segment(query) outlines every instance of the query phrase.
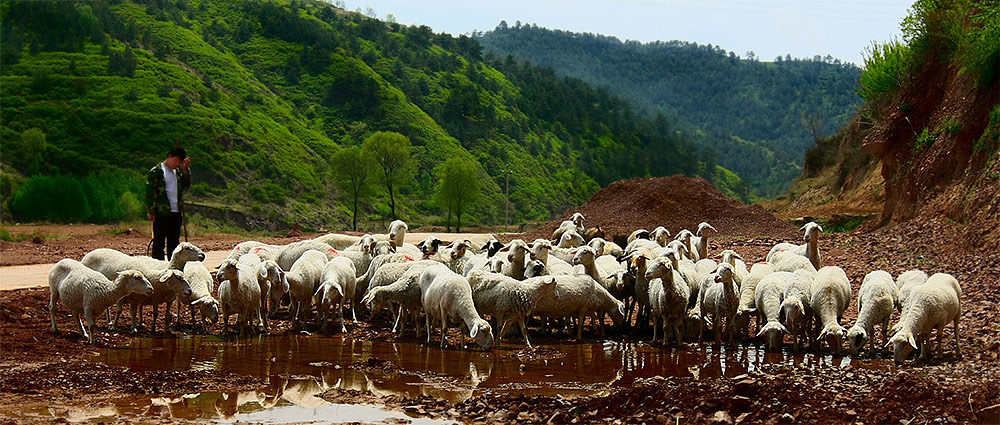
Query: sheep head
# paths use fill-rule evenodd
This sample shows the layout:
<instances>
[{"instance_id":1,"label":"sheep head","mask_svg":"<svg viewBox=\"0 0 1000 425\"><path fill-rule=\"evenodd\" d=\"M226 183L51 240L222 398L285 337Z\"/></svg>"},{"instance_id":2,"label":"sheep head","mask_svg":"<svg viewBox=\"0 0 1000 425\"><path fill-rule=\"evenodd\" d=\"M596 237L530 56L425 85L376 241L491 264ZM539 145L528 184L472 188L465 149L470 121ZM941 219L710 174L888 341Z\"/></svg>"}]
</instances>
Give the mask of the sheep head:
<instances>
[{"instance_id":1,"label":"sheep head","mask_svg":"<svg viewBox=\"0 0 1000 425\"><path fill-rule=\"evenodd\" d=\"M494 238L490 237L492 238L481 248L481 251L487 252L487 257L492 257L503 248L503 244Z\"/></svg>"},{"instance_id":2,"label":"sheep head","mask_svg":"<svg viewBox=\"0 0 1000 425\"><path fill-rule=\"evenodd\" d=\"M425 258L429 257L434 254L438 252L439 248L443 243L443 241L435 236L431 235L433 236L429 236L422 241L416 245L420 250L423 254Z\"/></svg>"},{"instance_id":3,"label":"sheep head","mask_svg":"<svg viewBox=\"0 0 1000 425\"><path fill-rule=\"evenodd\" d=\"M817 341L822 341L825 339L833 354L838 354L841 347L841 341L844 339L846 330L838 324L833 324L824 328L817 339Z\"/></svg>"},{"instance_id":4,"label":"sheep head","mask_svg":"<svg viewBox=\"0 0 1000 425\"><path fill-rule=\"evenodd\" d=\"M524 256L527 252L527 244L523 240L519 239L514 239L503 249L509 251L507 258L509 262L519 261L523 261Z\"/></svg>"},{"instance_id":5,"label":"sheep head","mask_svg":"<svg viewBox=\"0 0 1000 425\"><path fill-rule=\"evenodd\" d=\"M171 256L171 260L182 264L191 261L204 261L205 257L205 253L199 248L193 244L188 242L181 242L174 250Z\"/></svg>"},{"instance_id":6,"label":"sheep head","mask_svg":"<svg viewBox=\"0 0 1000 425\"><path fill-rule=\"evenodd\" d=\"M541 238L533 241L529 246L529 260L539 260L546 262L548 258L548 254L552 247L550 241Z\"/></svg>"},{"instance_id":7,"label":"sheep head","mask_svg":"<svg viewBox=\"0 0 1000 425\"><path fill-rule=\"evenodd\" d=\"M572 265L580 265L591 266L595 262L596 254L592 248L588 246L578 248L576 251L575 249Z\"/></svg>"},{"instance_id":8,"label":"sheep head","mask_svg":"<svg viewBox=\"0 0 1000 425\"><path fill-rule=\"evenodd\" d=\"M587 245L587 246L591 247L598 255L603 255L606 242L604 239L599 237L591 238Z\"/></svg>"},{"instance_id":9,"label":"sheep head","mask_svg":"<svg viewBox=\"0 0 1000 425\"><path fill-rule=\"evenodd\" d=\"M222 261L218 267L217 276L218 281L222 281L227 280L234 281L238 278L237 273L237 269L238 261L235 259L227 259Z\"/></svg>"},{"instance_id":10,"label":"sheep head","mask_svg":"<svg viewBox=\"0 0 1000 425\"><path fill-rule=\"evenodd\" d=\"M172 291L181 296L188 297L193 293L189 283L185 278L182 271L174 269L168 269L162 273L158 279L159 282L164 284Z\"/></svg>"},{"instance_id":11,"label":"sheep head","mask_svg":"<svg viewBox=\"0 0 1000 425\"><path fill-rule=\"evenodd\" d=\"M736 260L743 260L739 254L732 250L727 249L720 253L720 262L729 264L735 267L736 263Z\"/></svg>"},{"instance_id":12,"label":"sheep head","mask_svg":"<svg viewBox=\"0 0 1000 425\"><path fill-rule=\"evenodd\" d=\"M123 285L131 293L136 293L142 295L148 295L153 292L153 288L151 284L139 270L126 270L118 273L115 280L119 285Z\"/></svg>"},{"instance_id":13,"label":"sheep head","mask_svg":"<svg viewBox=\"0 0 1000 425\"><path fill-rule=\"evenodd\" d=\"M670 233L664 226L659 226L655 228L651 234L652 240L656 242L661 246L666 246L669 241Z\"/></svg>"},{"instance_id":14,"label":"sheep head","mask_svg":"<svg viewBox=\"0 0 1000 425\"><path fill-rule=\"evenodd\" d=\"M824 231L821 226L814 222L809 222L802 226L799 230L804 232L803 236L803 240L807 242L812 242L818 239L819 235Z\"/></svg>"},{"instance_id":15,"label":"sheep head","mask_svg":"<svg viewBox=\"0 0 1000 425\"><path fill-rule=\"evenodd\" d=\"M913 350L918 348L917 343L912 333L908 331L899 331L887 342L886 347L892 346L895 364L903 364L908 356Z\"/></svg>"},{"instance_id":16,"label":"sheep head","mask_svg":"<svg viewBox=\"0 0 1000 425\"><path fill-rule=\"evenodd\" d=\"M852 356L856 356L860 350L868 342L868 335L866 330L856 326L851 328L847 334L848 347Z\"/></svg>"},{"instance_id":17,"label":"sheep head","mask_svg":"<svg viewBox=\"0 0 1000 425\"><path fill-rule=\"evenodd\" d=\"M582 227L583 223L585 219L584 215L581 213L577 212L572 215L571 220L576 227Z\"/></svg>"},{"instance_id":18,"label":"sheep head","mask_svg":"<svg viewBox=\"0 0 1000 425\"><path fill-rule=\"evenodd\" d=\"M647 266L644 275L645 279L648 281L658 278L665 280L667 280L672 277L672 270L673 268L671 263L668 258L658 257L649 262Z\"/></svg>"},{"instance_id":19,"label":"sheep head","mask_svg":"<svg viewBox=\"0 0 1000 425\"><path fill-rule=\"evenodd\" d=\"M493 343L492 328L488 322L480 318L477 318L473 326L471 326L470 333L470 337L484 350L489 350Z\"/></svg>"},{"instance_id":20,"label":"sheep head","mask_svg":"<svg viewBox=\"0 0 1000 425\"><path fill-rule=\"evenodd\" d=\"M734 275L733 266L728 263L720 263L716 269L714 281L720 283L730 286L734 283Z\"/></svg>"},{"instance_id":21,"label":"sheep head","mask_svg":"<svg viewBox=\"0 0 1000 425\"><path fill-rule=\"evenodd\" d=\"M585 242L583 238L577 231L573 230L568 230L563 233L558 242L558 247L578 247L584 244Z\"/></svg>"},{"instance_id":22,"label":"sheep head","mask_svg":"<svg viewBox=\"0 0 1000 425\"><path fill-rule=\"evenodd\" d=\"M542 276L547 274L547 270L545 264L540 261L542 260L531 260L526 264L525 269L525 277L528 278Z\"/></svg>"},{"instance_id":23,"label":"sheep head","mask_svg":"<svg viewBox=\"0 0 1000 425\"><path fill-rule=\"evenodd\" d=\"M388 237L390 240L395 242L397 246L401 246L404 242L405 235L408 230L408 226L404 221L400 220L395 220L390 223Z\"/></svg>"},{"instance_id":24,"label":"sheep head","mask_svg":"<svg viewBox=\"0 0 1000 425\"><path fill-rule=\"evenodd\" d=\"M805 308L801 299L797 296L791 296L784 299L781 304L781 311L784 316L786 326L793 333L797 333L805 318Z\"/></svg>"},{"instance_id":25,"label":"sheep head","mask_svg":"<svg viewBox=\"0 0 1000 425\"><path fill-rule=\"evenodd\" d=\"M703 222L698 225L696 232L696 236L710 236L713 232L717 233L718 231L712 226L706 222Z\"/></svg>"},{"instance_id":26,"label":"sheep head","mask_svg":"<svg viewBox=\"0 0 1000 425\"><path fill-rule=\"evenodd\" d=\"M790 333L788 329L783 325L777 322L767 322L760 330L757 335L757 337L766 334L766 338L768 350L773 352L780 350L784 333Z\"/></svg>"},{"instance_id":27,"label":"sheep head","mask_svg":"<svg viewBox=\"0 0 1000 425\"><path fill-rule=\"evenodd\" d=\"M197 307L202 314L202 316L208 319L212 324L216 324L218 322L220 309L219 308L219 304L217 300L209 295L210 296L205 296L191 302L191 306Z\"/></svg>"}]
</instances>

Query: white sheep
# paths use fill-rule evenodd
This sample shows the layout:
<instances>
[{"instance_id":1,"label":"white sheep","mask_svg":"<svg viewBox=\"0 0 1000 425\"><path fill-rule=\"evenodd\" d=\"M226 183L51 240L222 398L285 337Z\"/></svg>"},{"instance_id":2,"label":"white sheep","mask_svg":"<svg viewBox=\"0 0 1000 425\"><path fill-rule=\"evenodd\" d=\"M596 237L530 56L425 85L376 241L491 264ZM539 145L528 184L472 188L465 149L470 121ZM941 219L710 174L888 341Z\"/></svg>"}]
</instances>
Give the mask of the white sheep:
<instances>
[{"instance_id":1,"label":"white sheep","mask_svg":"<svg viewBox=\"0 0 1000 425\"><path fill-rule=\"evenodd\" d=\"M933 275L923 284L913 288L899 321L896 332L885 346L893 345L894 359L897 364L902 364L911 352L919 346L921 350L920 359L927 358L929 342L930 331L937 330L937 355L941 355L942 329L952 322L954 329L953 339L955 346L955 357L962 359L960 344L959 324L962 312L961 303L962 290L956 279L948 274L938 273Z\"/></svg>"},{"instance_id":2,"label":"white sheep","mask_svg":"<svg viewBox=\"0 0 1000 425\"><path fill-rule=\"evenodd\" d=\"M749 335L749 328L750 318L755 315L758 318L757 325L759 328L761 324L755 300L756 289L760 281L766 276L776 271L772 264L764 262L754 264L751 268L749 273L740 286L740 301L736 318L736 328L744 335Z\"/></svg>"},{"instance_id":3,"label":"white sheep","mask_svg":"<svg viewBox=\"0 0 1000 425\"><path fill-rule=\"evenodd\" d=\"M785 327L789 330L793 338L793 349L798 350L802 341L812 346L808 336L810 326L814 318L811 301L811 294L815 273L809 270L795 270L792 278L787 281L784 289L781 307Z\"/></svg>"},{"instance_id":4,"label":"white sheep","mask_svg":"<svg viewBox=\"0 0 1000 425\"><path fill-rule=\"evenodd\" d=\"M783 242L775 245L766 256L765 261L777 264L777 261L773 258L776 253L783 251L787 251L798 255L807 257L810 261L815 269L822 267L821 262L821 256L818 247L818 240L819 236L823 231L822 227L814 222L809 222L801 227L799 231L804 231L803 238L806 243L801 245L792 244Z\"/></svg>"},{"instance_id":5,"label":"white sheep","mask_svg":"<svg viewBox=\"0 0 1000 425\"><path fill-rule=\"evenodd\" d=\"M307 321L312 309L312 298L319 286L323 271L328 260L325 254L319 251L309 250L304 253L292 266L290 270L285 274L285 279L288 283L289 293L291 301L289 308L293 329L299 324L300 316L303 322Z\"/></svg>"},{"instance_id":6,"label":"white sheep","mask_svg":"<svg viewBox=\"0 0 1000 425\"><path fill-rule=\"evenodd\" d=\"M215 285L214 277L202 262L191 261L185 264L183 271L184 278L190 286L192 292L190 296L178 294L177 299L178 303L177 314L178 324L183 323L182 307L186 305L190 311L192 324L196 324L195 309L201 311L201 322L203 327L207 327L209 321L213 324L218 322L220 311L219 303L212 295ZM168 312L170 309L170 303L168 303Z\"/></svg>"},{"instance_id":7,"label":"white sheep","mask_svg":"<svg viewBox=\"0 0 1000 425\"><path fill-rule=\"evenodd\" d=\"M694 237L690 237L690 244L696 260L708 258L708 240L711 235L718 232L715 228L706 222L703 222L699 224Z\"/></svg>"},{"instance_id":8,"label":"white sheep","mask_svg":"<svg viewBox=\"0 0 1000 425\"><path fill-rule=\"evenodd\" d=\"M285 276L285 271L281 269L274 260L263 260L260 265L258 279L261 295L261 317L263 321L262 325L265 331L269 331L269 326L268 315L270 311L268 307L269 301L277 310L282 295L288 292L289 286Z\"/></svg>"},{"instance_id":9,"label":"white sheep","mask_svg":"<svg viewBox=\"0 0 1000 425\"><path fill-rule=\"evenodd\" d=\"M588 275L577 274L579 275L563 275L553 276L556 280L555 298L544 297L539 300L534 310L534 314L545 317L553 318L576 317L578 326L576 336L577 341L582 340L582 329L586 316L590 315L603 332L603 324L597 321L597 315L606 313L611 315L613 321L617 324L621 323L624 317L624 304L615 298L601 285Z\"/></svg>"},{"instance_id":10,"label":"white sheep","mask_svg":"<svg viewBox=\"0 0 1000 425\"><path fill-rule=\"evenodd\" d=\"M362 238L363 237L334 233L327 233L329 234L322 235L312 239L314 241L326 244L339 251L343 251L349 249L350 247L358 245Z\"/></svg>"},{"instance_id":11,"label":"white sheep","mask_svg":"<svg viewBox=\"0 0 1000 425\"><path fill-rule=\"evenodd\" d=\"M720 253L720 263L729 263L733 268L735 281L738 285L742 285L744 280L749 274L746 264L740 255L734 251L727 248Z\"/></svg>"},{"instance_id":12,"label":"white sheep","mask_svg":"<svg viewBox=\"0 0 1000 425\"><path fill-rule=\"evenodd\" d=\"M275 259L276 263L284 270L290 270L293 264L307 251L318 251L324 253L328 260L340 255L339 252L327 244L310 240L302 240L304 241L295 242L285 245L279 250Z\"/></svg>"},{"instance_id":13,"label":"white sheep","mask_svg":"<svg viewBox=\"0 0 1000 425\"><path fill-rule=\"evenodd\" d=\"M367 270L364 274L357 278L357 285L355 293L355 300L358 301L367 293L372 279L381 267L388 264L410 262L416 261L418 259L408 254L398 253L377 254L373 259Z\"/></svg>"},{"instance_id":14,"label":"white sheep","mask_svg":"<svg viewBox=\"0 0 1000 425\"><path fill-rule=\"evenodd\" d=\"M587 242L587 246L591 247L600 255L610 255L617 258L623 256L624 250L617 244L599 237L596 237Z\"/></svg>"},{"instance_id":15,"label":"white sheep","mask_svg":"<svg viewBox=\"0 0 1000 425\"><path fill-rule=\"evenodd\" d=\"M530 260L539 260L547 270L547 274L573 274L578 271L570 264L554 256L549 255L552 248L551 242L545 239L537 239L529 245L529 256ZM602 239L596 238L590 242Z\"/></svg>"},{"instance_id":16,"label":"white sheep","mask_svg":"<svg viewBox=\"0 0 1000 425\"><path fill-rule=\"evenodd\" d=\"M847 334L848 345L852 356L856 356L860 350L868 341L870 337L874 337L874 326L879 323L882 327L883 344L888 343L889 320L898 303L899 295L899 290L890 274L880 269L867 274L861 284L858 296L858 316L856 322L849 330ZM872 340L871 349L872 356L879 345Z\"/></svg>"},{"instance_id":17,"label":"white sheep","mask_svg":"<svg viewBox=\"0 0 1000 425\"><path fill-rule=\"evenodd\" d=\"M914 288L927 282L929 276L924 272L917 269L913 269L904 272L899 275L896 280L896 284L899 289L899 298L897 308L901 310L906 304L910 293Z\"/></svg>"},{"instance_id":18,"label":"white sheep","mask_svg":"<svg viewBox=\"0 0 1000 425\"><path fill-rule=\"evenodd\" d=\"M593 249L588 246L578 248L573 260L573 265L583 265L585 274L589 275L607 289L611 287L609 280L610 275L625 268L613 257L609 256L597 257Z\"/></svg>"},{"instance_id":19,"label":"white sheep","mask_svg":"<svg viewBox=\"0 0 1000 425\"><path fill-rule=\"evenodd\" d=\"M96 319L109 307L130 293L148 295L153 292L153 287L139 270L124 270L118 273L113 281L101 273L93 270L72 259L62 259L49 271L50 304L49 306L53 332L58 334L55 311L57 303L62 303L74 314L83 337L87 338L90 344L94 343L94 328ZM84 328L82 318L86 318L89 332Z\"/></svg>"},{"instance_id":20,"label":"white sheep","mask_svg":"<svg viewBox=\"0 0 1000 425\"><path fill-rule=\"evenodd\" d=\"M757 336L766 335L767 347L769 351L776 351L781 348L783 333L791 333L780 321L781 306L783 299L784 289L788 281L794 278L794 274L789 272L774 272L764 277L758 284L755 291L755 303L758 310L766 320L764 325L760 327Z\"/></svg>"},{"instance_id":21,"label":"white sheep","mask_svg":"<svg viewBox=\"0 0 1000 425\"><path fill-rule=\"evenodd\" d=\"M217 277L221 282L219 292L223 323L223 333L228 329L228 318L232 313L237 315L236 325L241 336L245 336L249 332L254 316L263 324L260 297L260 285L258 281L262 263L256 254L243 254L238 260L226 259L218 266Z\"/></svg>"},{"instance_id":22,"label":"white sheep","mask_svg":"<svg viewBox=\"0 0 1000 425\"><path fill-rule=\"evenodd\" d=\"M653 342L657 341L657 332L662 322L662 336L665 346L669 338L668 331L672 331L679 346L683 344L683 334L681 330L688 304L690 288L677 271L673 269L672 261L664 256L649 261L643 276L648 282L648 298L652 314L654 318L653 335Z\"/></svg>"},{"instance_id":23,"label":"white sheep","mask_svg":"<svg viewBox=\"0 0 1000 425\"><path fill-rule=\"evenodd\" d=\"M472 287L473 298L476 309L480 314L488 315L494 319L498 325L497 332L495 338L499 347L507 324L515 321L519 324L525 343L528 348L532 347L528 336L528 332L525 321L531 314L540 299L544 297L555 297L555 291L556 281L554 277L531 278L522 282L501 274L493 273L483 270L472 271L468 277L469 282Z\"/></svg>"},{"instance_id":24,"label":"white sheep","mask_svg":"<svg viewBox=\"0 0 1000 425\"><path fill-rule=\"evenodd\" d=\"M658 226L650 233L651 239L662 247L666 247L670 240L671 233L663 226Z\"/></svg>"},{"instance_id":25,"label":"white sheep","mask_svg":"<svg viewBox=\"0 0 1000 425\"><path fill-rule=\"evenodd\" d=\"M396 248L396 252L403 253L413 256L421 256L422 254L419 249L414 245L409 243L405 243L405 236L408 230L407 224L401 220L395 220L389 224L388 240L394 244Z\"/></svg>"},{"instance_id":26,"label":"white sheep","mask_svg":"<svg viewBox=\"0 0 1000 425\"><path fill-rule=\"evenodd\" d=\"M691 231L686 229L683 229L674 235L674 240L682 243L684 247L684 252L686 253L687 257L694 261L698 260L698 255L693 244L694 235Z\"/></svg>"},{"instance_id":27,"label":"white sheep","mask_svg":"<svg viewBox=\"0 0 1000 425\"><path fill-rule=\"evenodd\" d=\"M493 341L492 329L488 322L481 318L475 307L471 287L467 279L443 265L436 265L427 268L420 275L421 300L425 313L428 337L426 342L430 343L431 320L434 319L441 322L441 346L445 347L449 320L460 320L469 331L469 335L482 349L487 350L491 348ZM463 335L461 344L465 347L465 340Z\"/></svg>"},{"instance_id":28,"label":"white sheep","mask_svg":"<svg viewBox=\"0 0 1000 425\"><path fill-rule=\"evenodd\" d=\"M192 243L182 242L173 250L170 261L157 260L147 256L131 256L116 250L105 248L96 249L85 255L81 261L84 265L101 273L110 280L114 279L118 272L131 269L138 270L153 284L154 292L148 296L132 294L120 300L111 327L115 328L125 303L130 305L132 331L142 320L141 305L152 305L154 316L152 329L155 333L159 305L174 299L176 294L190 294L190 286L183 278L182 268L189 261L204 261L205 253ZM181 278L166 278L165 274L170 270L178 271ZM165 314L165 322L169 328L171 318L170 314ZM140 312L137 320L136 313L138 307Z\"/></svg>"},{"instance_id":29,"label":"white sheep","mask_svg":"<svg viewBox=\"0 0 1000 425\"><path fill-rule=\"evenodd\" d=\"M652 235L648 230L644 229L636 229L627 237L626 241L627 245L631 245L634 241L639 240L648 240L652 241Z\"/></svg>"},{"instance_id":30,"label":"white sheep","mask_svg":"<svg viewBox=\"0 0 1000 425\"><path fill-rule=\"evenodd\" d=\"M366 295L362 298L361 303L368 305L374 315L380 312L382 308L394 304L399 306L398 314L393 310L395 317L393 332L403 333L408 317L412 317L417 334L419 336L420 323L418 317L422 309L421 291L419 281L420 274L428 267L440 264L430 260L410 262L387 264L381 267L372 278L372 285Z\"/></svg>"},{"instance_id":31,"label":"white sheep","mask_svg":"<svg viewBox=\"0 0 1000 425\"><path fill-rule=\"evenodd\" d=\"M846 329L839 323L852 298L850 281L843 269L835 266L825 266L818 270L812 282L810 297L811 310L819 321L823 329L815 341L821 341L825 339L833 354L839 354L841 347L841 343L846 334Z\"/></svg>"},{"instance_id":32,"label":"white sheep","mask_svg":"<svg viewBox=\"0 0 1000 425\"><path fill-rule=\"evenodd\" d=\"M707 282L700 295L701 312L703 316L699 323L699 343L702 342L703 333L702 328L708 315L712 315L711 321L716 344L720 344L723 331L723 319L725 319L725 331L729 336L729 344L733 344L734 334L733 327L739 301L739 291L735 283L735 278L733 268L729 263L721 263L715 272L708 276L711 280Z\"/></svg>"},{"instance_id":33,"label":"white sheep","mask_svg":"<svg viewBox=\"0 0 1000 425\"><path fill-rule=\"evenodd\" d=\"M557 248L575 248L584 245L585 241L582 235L578 232L574 230L566 230L559 239L553 241Z\"/></svg>"},{"instance_id":34,"label":"white sheep","mask_svg":"<svg viewBox=\"0 0 1000 425\"><path fill-rule=\"evenodd\" d=\"M262 242L256 241L244 241L236 244L227 256L226 259L238 259L242 255L248 253L255 248L260 247L271 247L275 249L281 248L277 245L272 245L266 244Z\"/></svg>"},{"instance_id":35,"label":"white sheep","mask_svg":"<svg viewBox=\"0 0 1000 425\"><path fill-rule=\"evenodd\" d=\"M812 261L808 258L790 251L779 251L769 257L768 261L775 265L776 270L781 271L793 272L797 270L807 270L813 272L817 271Z\"/></svg>"},{"instance_id":36,"label":"white sheep","mask_svg":"<svg viewBox=\"0 0 1000 425\"><path fill-rule=\"evenodd\" d=\"M519 280L524 280L524 268L526 261L526 256L528 252L528 246L522 239L514 239L500 251L507 251L507 261L504 265L503 270L503 274Z\"/></svg>"},{"instance_id":37,"label":"white sheep","mask_svg":"<svg viewBox=\"0 0 1000 425\"><path fill-rule=\"evenodd\" d=\"M572 215L571 220L562 221L559 226L554 230L550 239L555 240L559 240L563 233L568 230L572 230L582 235L585 231L583 224L585 218L582 213L577 212Z\"/></svg>"},{"instance_id":38,"label":"white sheep","mask_svg":"<svg viewBox=\"0 0 1000 425\"><path fill-rule=\"evenodd\" d=\"M470 260L467 255L468 251L471 246L471 241L465 240L459 240L451 243L451 244L426 258L443 263L453 271L463 275L466 263Z\"/></svg>"},{"instance_id":39,"label":"white sheep","mask_svg":"<svg viewBox=\"0 0 1000 425\"><path fill-rule=\"evenodd\" d=\"M356 321L355 305L353 301L356 284L356 275L354 264L349 258L337 257L327 262L322 271L319 287L314 294L312 300L318 307L319 313L317 317L317 323L325 330L331 315L330 310L336 307L341 326L341 332L347 333L343 312L345 300L351 300L351 310L352 320Z\"/></svg>"}]
</instances>

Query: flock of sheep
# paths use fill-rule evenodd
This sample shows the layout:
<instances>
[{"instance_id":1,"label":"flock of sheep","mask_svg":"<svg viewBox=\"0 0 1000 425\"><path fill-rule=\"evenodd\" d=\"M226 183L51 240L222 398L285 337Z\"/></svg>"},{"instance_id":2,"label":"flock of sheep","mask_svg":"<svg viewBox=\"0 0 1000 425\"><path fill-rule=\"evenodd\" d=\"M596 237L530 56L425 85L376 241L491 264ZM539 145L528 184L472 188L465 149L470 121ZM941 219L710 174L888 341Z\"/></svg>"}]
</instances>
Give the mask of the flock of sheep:
<instances>
[{"instance_id":1,"label":"flock of sheep","mask_svg":"<svg viewBox=\"0 0 1000 425\"><path fill-rule=\"evenodd\" d=\"M842 268L822 265L817 242L823 228L812 222L802 227L805 244L780 243L772 248L765 260L748 267L737 253L728 249L709 259L708 239L716 229L704 222L694 231L682 230L673 238L664 227L632 232L624 248L583 227L584 217L578 213L557 228L550 239L514 240L505 245L493 238L478 248L469 240L445 242L433 236L416 245L403 242L408 226L397 219L386 234L358 236L330 234L281 246L252 241L238 243L213 275L203 263L206 255L195 245L181 242L168 262L103 248L88 253L80 262L66 258L55 265L49 274L51 328L57 333L55 310L59 301L75 314L81 332L92 344L95 320L107 309L109 328L115 328L125 303L130 306L132 331L142 322L141 307L152 306L154 332L160 305L166 304L164 326L171 327L171 303L178 301L177 320L183 322L182 307L189 306L192 325L221 321L228 332L232 314L240 334L270 329L269 322L285 304L294 330L312 321L324 331L332 320L346 333L345 308L355 322L360 305L368 307L374 320L386 308L394 321L393 331L402 334L411 322L419 337L422 314L427 342L431 343L432 323L441 326L441 346L445 346L449 323L459 322L465 334L486 350L506 334L508 325L517 324L529 348L527 320L537 317L543 330L575 328L578 341L587 317L603 337L606 315L618 326L646 329L652 324L652 341L702 341L708 327L718 345L725 336L729 344L762 336L769 350L779 350L787 333L797 351L803 344L817 350L823 341L837 354L844 339L854 356L868 343L873 354L883 346L874 342L875 324L881 325L885 348L891 346L898 364L918 347L922 358L929 353L931 332L937 329L936 350L940 356L943 328L953 323L955 356L961 358L958 334L961 289L955 277L940 273L929 277L920 270L906 271L894 280L888 272L874 271L865 276L858 295L859 318L849 330L840 321L853 296L849 280ZM890 330L888 322L894 310L901 311L899 320ZM751 318L756 317L756 334L750 331ZM109 307L118 305L113 320ZM212 297L218 280L218 299Z\"/></svg>"}]
</instances>

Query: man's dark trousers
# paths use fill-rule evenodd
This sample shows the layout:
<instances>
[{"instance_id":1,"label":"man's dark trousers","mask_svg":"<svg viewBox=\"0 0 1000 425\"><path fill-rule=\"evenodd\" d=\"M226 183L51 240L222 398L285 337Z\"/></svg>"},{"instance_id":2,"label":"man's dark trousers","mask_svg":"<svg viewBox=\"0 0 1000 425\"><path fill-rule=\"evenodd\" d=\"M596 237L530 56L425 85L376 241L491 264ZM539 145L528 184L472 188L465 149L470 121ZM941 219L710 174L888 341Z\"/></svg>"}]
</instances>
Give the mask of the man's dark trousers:
<instances>
[{"instance_id":1,"label":"man's dark trousers","mask_svg":"<svg viewBox=\"0 0 1000 425\"><path fill-rule=\"evenodd\" d=\"M180 212L172 212L167 216L156 216L153 225L152 259L164 260L164 241L166 244L166 260L170 259L173 251L179 243L182 221Z\"/></svg>"}]
</instances>

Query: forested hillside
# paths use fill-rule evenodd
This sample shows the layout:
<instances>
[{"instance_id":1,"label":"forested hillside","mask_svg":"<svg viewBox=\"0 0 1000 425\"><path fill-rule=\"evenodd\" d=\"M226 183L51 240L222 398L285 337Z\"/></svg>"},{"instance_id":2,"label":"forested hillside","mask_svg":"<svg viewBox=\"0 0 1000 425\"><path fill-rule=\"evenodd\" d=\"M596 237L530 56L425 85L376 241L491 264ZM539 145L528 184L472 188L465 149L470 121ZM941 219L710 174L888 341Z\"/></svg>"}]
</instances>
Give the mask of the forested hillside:
<instances>
[{"instance_id":1,"label":"forested hillside","mask_svg":"<svg viewBox=\"0 0 1000 425\"><path fill-rule=\"evenodd\" d=\"M509 164L511 221L547 219L583 202L603 185L621 178L679 173L706 177L731 194L746 191L734 174L716 166L710 153L697 148L663 116L638 115L627 102L576 79L558 77L549 70L508 60L484 60L479 43L468 37L434 33L431 28L385 22L315 1L161 0L103 0L91 2L2 2L2 114L0 124L4 217L62 220L108 220L93 212L113 207L119 216L136 216L142 172L160 160L176 140L193 156L194 185L189 199L207 209L240 212L274 228L298 221L308 226L341 226L350 221L346 195L336 188L330 161L334 153L379 131L399 132L411 140L416 164L396 203L401 217L422 224L440 222L444 211L431 196L439 179L434 169L452 157L474 159L484 196L467 212L466 223L495 224L504 222L504 168ZM374 190L361 210L367 221L388 218L388 199L372 178Z\"/></svg>"},{"instance_id":2,"label":"forested hillside","mask_svg":"<svg viewBox=\"0 0 1000 425\"><path fill-rule=\"evenodd\" d=\"M576 77L627 99L641 110L650 113L663 113L697 135L697 143L715 150L720 164L736 172L761 196L771 196L785 191L790 183L801 171L803 153L817 138L832 133L852 115L861 100L855 93L859 70L854 65L830 58L796 59L781 56L768 63L754 57L743 58L720 47L679 41L643 43L599 35L552 30L518 23L513 27L503 22L492 31L476 35L487 53L500 57L510 56L537 65L554 68L558 74Z\"/></svg>"}]
</instances>

